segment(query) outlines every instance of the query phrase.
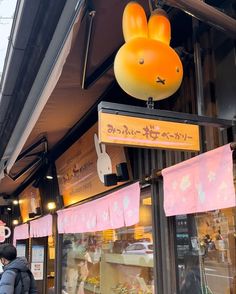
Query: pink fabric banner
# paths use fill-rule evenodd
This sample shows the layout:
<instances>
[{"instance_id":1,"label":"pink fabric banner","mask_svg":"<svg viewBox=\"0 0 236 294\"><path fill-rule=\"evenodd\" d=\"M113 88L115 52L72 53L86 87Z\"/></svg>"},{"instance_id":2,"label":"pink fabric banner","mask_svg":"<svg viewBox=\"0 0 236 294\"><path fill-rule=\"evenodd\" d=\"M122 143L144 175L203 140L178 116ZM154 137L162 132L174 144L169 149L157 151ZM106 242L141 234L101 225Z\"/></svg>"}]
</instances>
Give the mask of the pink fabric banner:
<instances>
[{"instance_id":1,"label":"pink fabric banner","mask_svg":"<svg viewBox=\"0 0 236 294\"><path fill-rule=\"evenodd\" d=\"M52 215L50 214L45 216L44 216L30 222L30 237L33 238L51 236L52 234Z\"/></svg>"},{"instance_id":2,"label":"pink fabric banner","mask_svg":"<svg viewBox=\"0 0 236 294\"><path fill-rule=\"evenodd\" d=\"M24 240L29 238L29 227L28 223L26 223L15 227L14 229L13 240L13 245L16 245L16 241L19 240Z\"/></svg>"},{"instance_id":3,"label":"pink fabric banner","mask_svg":"<svg viewBox=\"0 0 236 294\"><path fill-rule=\"evenodd\" d=\"M229 144L228 144L190 159L171 167L167 168L162 171L164 182L164 209L167 217L169 216L201 212L231 207L235 207L236 203L235 191L233 179L233 166L232 151Z\"/></svg>"},{"instance_id":4,"label":"pink fabric banner","mask_svg":"<svg viewBox=\"0 0 236 294\"><path fill-rule=\"evenodd\" d=\"M100 231L108 229L114 229L126 226L130 226L139 222L140 189L139 183L138 182L114 192L104 197L85 204L57 211L58 215L58 232L62 234L65 233L78 233Z\"/></svg>"}]
</instances>

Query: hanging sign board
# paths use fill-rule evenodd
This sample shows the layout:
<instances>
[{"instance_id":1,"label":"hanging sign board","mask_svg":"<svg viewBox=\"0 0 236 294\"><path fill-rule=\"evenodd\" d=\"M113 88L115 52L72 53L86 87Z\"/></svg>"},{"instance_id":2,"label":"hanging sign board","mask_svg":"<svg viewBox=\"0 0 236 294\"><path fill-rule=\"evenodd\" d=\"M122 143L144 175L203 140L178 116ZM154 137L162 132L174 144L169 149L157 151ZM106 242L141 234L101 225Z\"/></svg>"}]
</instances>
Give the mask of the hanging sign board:
<instances>
[{"instance_id":1,"label":"hanging sign board","mask_svg":"<svg viewBox=\"0 0 236 294\"><path fill-rule=\"evenodd\" d=\"M22 218L23 222L25 222L29 220L29 213L37 213L37 209L39 209L41 205L41 201L39 189L32 186L28 186L19 196L19 204Z\"/></svg>"},{"instance_id":2,"label":"hanging sign board","mask_svg":"<svg viewBox=\"0 0 236 294\"><path fill-rule=\"evenodd\" d=\"M154 148L160 148L184 150L198 151L200 150L199 141L199 126L190 124L178 123L168 121L164 121L119 115L101 112L99 112L99 136L100 142L121 145Z\"/></svg>"},{"instance_id":3,"label":"hanging sign board","mask_svg":"<svg viewBox=\"0 0 236 294\"><path fill-rule=\"evenodd\" d=\"M67 206L95 195L109 190L113 187L106 187L104 184L104 175L107 174L116 172L116 165L122 162L126 162L126 158L123 146L105 146L105 144L99 144L97 135L98 133L98 124L96 123L56 161L56 165L57 169L60 192L63 197L64 204ZM118 185L122 184L121 181Z\"/></svg>"}]
</instances>

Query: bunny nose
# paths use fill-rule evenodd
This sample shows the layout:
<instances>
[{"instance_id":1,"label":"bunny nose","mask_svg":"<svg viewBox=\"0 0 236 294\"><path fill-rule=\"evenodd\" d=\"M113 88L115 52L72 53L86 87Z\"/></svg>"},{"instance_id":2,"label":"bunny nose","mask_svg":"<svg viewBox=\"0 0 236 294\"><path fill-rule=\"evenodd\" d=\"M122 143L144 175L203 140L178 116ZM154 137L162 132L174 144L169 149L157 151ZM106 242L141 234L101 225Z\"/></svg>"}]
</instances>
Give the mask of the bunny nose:
<instances>
[{"instance_id":1,"label":"bunny nose","mask_svg":"<svg viewBox=\"0 0 236 294\"><path fill-rule=\"evenodd\" d=\"M157 83L161 83L161 84L165 85L165 79L163 79L158 76L156 81Z\"/></svg>"}]
</instances>

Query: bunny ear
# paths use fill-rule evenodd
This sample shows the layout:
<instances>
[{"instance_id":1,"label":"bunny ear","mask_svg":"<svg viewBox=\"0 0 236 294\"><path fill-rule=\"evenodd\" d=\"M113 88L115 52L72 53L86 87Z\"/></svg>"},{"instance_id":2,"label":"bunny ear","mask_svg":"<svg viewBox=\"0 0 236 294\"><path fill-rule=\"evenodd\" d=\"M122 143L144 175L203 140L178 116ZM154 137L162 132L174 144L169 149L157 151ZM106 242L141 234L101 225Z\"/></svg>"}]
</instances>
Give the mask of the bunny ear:
<instances>
[{"instance_id":1,"label":"bunny ear","mask_svg":"<svg viewBox=\"0 0 236 294\"><path fill-rule=\"evenodd\" d=\"M144 9L138 3L134 2L131 2L126 5L123 15L123 19L122 22L124 38L126 42L134 38L147 38L148 36L148 29L146 15Z\"/></svg>"},{"instance_id":2,"label":"bunny ear","mask_svg":"<svg viewBox=\"0 0 236 294\"><path fill-rule=\"evenodd\" d=\"M95 132L94 137L94 141L97 154L97 155L101 154L101 151L100 146L97 135Z\"/></svg>"},{"instance_id":3,"label":"bunny ear","mask_svg":"<svg viewBox=\"0 0 236 294\"><path fill-rule=\"evenodd\" d=\"M100 146L101 146L102 153L106 153L106 148L105 144L101 144Z\"/></svg>"},{"instance_id":4,"label":"bunny ear","mask_svg":"<svg viewBox=\"0 0 236 294\"><path fill-rule=\"evenodd\" d=\"M158 9L154 11L149 20L148 25L149 34L149 38L160 41L169 45L171 37L171 28L169 20L167 15L164 10L160 9Z\"/></svg>"}]
</instances>

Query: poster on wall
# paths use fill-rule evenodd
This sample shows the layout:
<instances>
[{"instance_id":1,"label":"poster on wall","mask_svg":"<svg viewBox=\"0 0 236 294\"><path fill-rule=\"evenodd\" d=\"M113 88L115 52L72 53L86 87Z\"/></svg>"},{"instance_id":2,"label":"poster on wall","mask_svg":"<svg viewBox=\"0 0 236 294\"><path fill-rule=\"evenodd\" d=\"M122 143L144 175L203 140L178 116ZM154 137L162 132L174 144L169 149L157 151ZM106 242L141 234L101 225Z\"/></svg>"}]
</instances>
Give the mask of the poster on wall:
<instances>
[{"instance_id":1,"label":"poster on wall","mask_svg":"<svg viewBox=\"0 0 236 294\"><path fill-rule=\"evenodd\" d=\"M67 206L92 196L106 191L115 187L106 187L104 184L104 174L116 173L116 165L123 162L126 162L125 152L123 146L107 146L104 144L99 144L98 137L98 124L95 124L56 161L56 165L60 190L60 194L63 195L64 204Z\"/></svg>"},{"instance_id":2,"label":"poster on wall","mask_svg":"<svg viewBox=\"0 0 236 294\"><path fill-rule=\"evenodd\" d=\"M32 248L32 262L35 263L43 263L44 261L44 246L38 245L33 245Z\"/></svg>"},{"instance_id":3,"label":"poster on wall","mask_svg":"<svg viewBox=\"0 0 236 294\"><path fill-rule=\"evenodd\" d=\"M35 280L43 280L43 265L44 265L43 263L33 262L31 264L31 270Z\"/></svg>"},{"instance_id":4,"label":"poster on wall","mask_svg":"<svg viewBox=\"0 0 236 294\"><path fill-rule=\"evenodd\" d=\"M17 257L26 257L26 245L24 244L17 244L16 248L17 252Z\"/></svg>"},{"instance_id":5,"label":"poster on wall","mask_svg":"<svg viewBox=\"0 0 236 294\"><path fill-rule=\"evenodd\" d=\"M31 186L28 186L19 196L19 204L22 218L23 222L25 222L29 220L29 213L33 213L37 214L39 209L40 209L41 205L40 206L41 203L39 189Z\"/></svg>"}]
</instances>

